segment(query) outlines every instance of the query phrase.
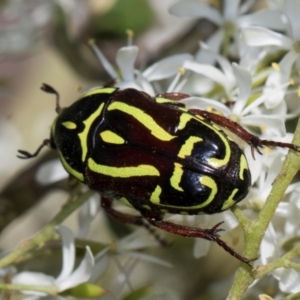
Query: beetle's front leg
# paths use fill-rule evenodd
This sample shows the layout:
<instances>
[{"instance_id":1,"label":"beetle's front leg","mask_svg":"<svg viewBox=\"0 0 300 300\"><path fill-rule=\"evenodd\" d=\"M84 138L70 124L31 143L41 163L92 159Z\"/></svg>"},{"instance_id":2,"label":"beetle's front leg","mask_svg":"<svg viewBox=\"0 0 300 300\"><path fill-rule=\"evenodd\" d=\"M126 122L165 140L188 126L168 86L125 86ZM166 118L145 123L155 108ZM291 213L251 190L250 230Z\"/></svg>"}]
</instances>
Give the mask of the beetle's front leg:
<instances>
[{"instance_id":1,"label":"beetle's front leg","mask_svg":"<svg viewBox=\"0 0 300 300\"><path fill-rule=\"evenodd\" d=\"M208 120L220 126L228 129L243 140L250 145L253 158L254 158L254 153L255 149L259 154L262 154L259 148L266 146L288 148L298 152L300 152L300 147L290 143L285 143L267 140L260 139L260 138L250 133L237 123L223 116L212 113L202 110L195 109L191 109L191 111L197 115L199 115Z\"/></svg>"},{"instance_id":2,"label":"beetle's front leg","mask_svg":"<svg viewBox=\"0 0 300 300\"><path fill-rule=\"evenodd\" d=\"M185 226L177 224L162 220L163 215L151 211L147 211L142 214L145 218L150 224L168 232L182 236L187 237L202 238L207 240L216 242L216 243L231 255L241 261L247 264L251 267L250 262L257 259L249 259L240 255L227 245L224 241L220 239L219 234L220 231L224 230L218 227L224 222L220 222L211 228L207 229Z\"/></svg>"}]
</instances>

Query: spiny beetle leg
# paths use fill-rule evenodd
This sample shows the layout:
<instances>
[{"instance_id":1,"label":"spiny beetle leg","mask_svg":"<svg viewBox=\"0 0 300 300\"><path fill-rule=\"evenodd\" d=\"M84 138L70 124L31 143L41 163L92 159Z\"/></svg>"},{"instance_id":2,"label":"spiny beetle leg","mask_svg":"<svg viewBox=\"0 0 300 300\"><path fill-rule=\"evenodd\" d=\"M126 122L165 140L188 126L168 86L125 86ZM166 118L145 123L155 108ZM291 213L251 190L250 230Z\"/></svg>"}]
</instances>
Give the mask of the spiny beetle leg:
<instances>
[{"instance_id":1,"label":"spiny beetle leg","mask_svg":"<svg viewBox=\"0 0 300 300\"><path fill-rule=\"evenodd\" d=\"M231 255L241 261L247 264L251 267L250 263L258 258L253 259L249 259L237 253L222 240L220 238L218 233L223 230L218 227L224 222L220 222L211 228L209 229L197 228L193 227L185 226L162 220L162 215L149 211L147 211L142 214L150 224L163 230L171 233L186 237L202 238L207 240L216 242L216 243Z\"/></svg>"},{"instance_id":2,"label":"spiny beetle leg","mask_svg":"<svg viewBox=\"0 0 300 300\"><path fill-rule=\"evenodd\" d=\"M291 149L297 152L300 152L300 147L290 143L285 143L261 139L254 135L250 133L237 123L222 116L202 110L195 109L191 109L192 112L205 118L205 119L230 130L233 133L239 137L248 144L250 145L251 149L252 156L254 159L254 150L261 154L260 148L264 146L277 147L286 148Z\"/></svg>"},{"instance_id":3,"label":"spiny beetle leg","mask_svg":"<svg viewBox=\"0 0 300 300\"><path fill-rule=\"evenodd\" d=\"M22 155L17 155L18 158L23 159L27 159L31 158L36 157L45 146L49 146L50 145L50 141L49 139L45 139L35 152L32 154L27 151L23 150L18 150L18 152Z\"/></svg>"},{"instance_id":4,"label":"spiny beetle leg","mask_svg":"<svg viewBox=\"0 0 300 300\"><path fill-rule=\"evenodd\" d=\"M165 247L170 245L170 244L157 234L154 229L150 226L148 222L145 221L144 217L140 216L136 216L128 214L123 213L116 210L112 207L112 199L102 197L101 200L101 205L104 210L113 218L118 221L123 223L132 224L140 226L144 226L149 232L161 245Z\"/></svg>"}]
</instances>

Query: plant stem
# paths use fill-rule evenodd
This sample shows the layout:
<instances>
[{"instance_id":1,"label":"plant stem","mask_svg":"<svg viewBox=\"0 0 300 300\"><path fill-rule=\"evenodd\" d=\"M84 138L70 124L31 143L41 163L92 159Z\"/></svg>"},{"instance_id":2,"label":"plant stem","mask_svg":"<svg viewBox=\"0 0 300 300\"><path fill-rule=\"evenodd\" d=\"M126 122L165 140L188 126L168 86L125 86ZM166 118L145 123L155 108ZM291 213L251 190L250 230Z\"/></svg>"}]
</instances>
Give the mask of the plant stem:
<instances>
[{"instance_id":1,"label":"plant stem","mask_svg":"<svg viewBox=\"0 0 300 300\"><path fill-rule=\"evenodd\" d=\"M0 261L0 269L8 266L16 262L16 260L27 252L37 247L41 247L44 243L52 238L54 234L56 226L60 224L71 214L87 200L94 192L90 191L80 195L80 187L75 189L73 193L69 196L67 203L63 206L61 211L53 218L51 222L38 232L36 235L24 242L13 251L2 259Z\"/></svg>"},{"instance_id":2,"label":"plant stem","mask_svg":"<svg viewBox=\"0 0 300 300\"><path fill-rule=\"evenodd\" d=\"M300 167L300 154L290 150L283 164L281 171L275 180L271 191L261 211L256 219L251 222L251 224L243 224L245 239L243 256L252 258L257 254L265 232L274 214L277 207L284 195L286 189L299 169ZM232 299L236 300L241 299L247 288L254 280L257 277L256 274L244 265L243 265L236 271L235 279L230 291L228 299ZM300 122L298 122L293 141L294 144L299 145L300 143Z\"/></svg>"}]
</instances>

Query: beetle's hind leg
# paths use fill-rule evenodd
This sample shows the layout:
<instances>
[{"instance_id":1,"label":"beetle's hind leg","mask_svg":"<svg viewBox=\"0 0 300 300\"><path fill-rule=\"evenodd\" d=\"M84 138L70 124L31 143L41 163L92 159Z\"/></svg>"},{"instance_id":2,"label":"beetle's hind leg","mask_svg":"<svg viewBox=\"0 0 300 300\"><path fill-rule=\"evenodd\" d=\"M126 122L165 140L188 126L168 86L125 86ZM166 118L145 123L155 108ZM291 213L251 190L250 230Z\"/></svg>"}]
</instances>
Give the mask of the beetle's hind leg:
<instances>
[{"instance_id":1,"label":"beetle's hind leg","mask_svg":"<svg viewBox=\"0 0 300 300\"><path fill-rule=\"evenodd\" d=\"M268 140L264 140L250 133L237 123L223 116L208 112L203 110L195 109L191 109L190 111L197 115L201 116L210 121L222 127L227 129L239 137L248 144L251 148L252 157L254 158L254 151L256 151L260 154L262 154L260 150L263 146L278 147L291 149L295 151L300 153L300 147L290 143L286 143Z\"/></svg>"},{"instance_id":2,"label":"beetle's hind leg","mask_svg":"<svg viewBox=\"0 0 300 300\"><path fill-rule=\"evenodd\" d=\"M247 264L251 267L250 263L258 258L253 259L249 259L239 254L225 243L224 241L220 239L219 232L224 231L219 226L224 222L220 222L211 228L207 229L185 226L162 220L163 215L153 212L147 211L142 214L150 224L163 230L171 233L186 237L202 238L211 241L215 242L226 251L231 255L241 261Z\"/></svg>"},{"instance_id":3,"label":"beetle's hind leg","mask_svg":"<svg viewBox=\"0 0 300 300\"><path fill-rule=\"evenodd\" d=\"M146 219L142 216L137 216L120 212L116 210L112 207L112 204L113 200L108 198L102 197L101 198L101 205L108 215L109 215L114 219L122 223L132 224L145 227L156 240L163 246L169 246L169 243L162 238L157 233L149 224L150 223L144 220Z\"/></svg>"}]
</instances>

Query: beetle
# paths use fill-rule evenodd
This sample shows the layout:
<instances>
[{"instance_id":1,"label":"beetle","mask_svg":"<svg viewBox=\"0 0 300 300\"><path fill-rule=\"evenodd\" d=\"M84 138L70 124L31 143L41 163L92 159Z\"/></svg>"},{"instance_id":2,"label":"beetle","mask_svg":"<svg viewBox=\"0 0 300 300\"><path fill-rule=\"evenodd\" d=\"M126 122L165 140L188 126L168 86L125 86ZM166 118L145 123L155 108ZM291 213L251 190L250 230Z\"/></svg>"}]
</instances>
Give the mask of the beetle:
<instances>
[{"instance_id":1,"label":"beetle","mask_svg":"<svg viewBox=\"0 0 300 300\"><path fill-rule=\"evenodd\" d=\"M205 229L180 225L162 219L165 213L191 215L220 213L241 201L248 194L251 183L251 176L246 158L242 150L219 126L228 129L250 145L253 157L255 151L260 153L260 147L267 146L287 147L300 153L300 147L292 144L263 140L251 134L238 124L222 116L197 109L187 109L179 100L188 96L184 94L167 93L152 97L145 93L131 88L122 90L115 87L97 87L86 92L75 102L67 108L60 108L58 91L44 83L41 88L45 92L56 95L56 111L58 115L52 124L50 138L45 140L34 154L19 149L19 158L31 158L37 156L43 147L48 145L57 151L62 164L68 173L79 181L101 194L101 205L110 216L122 222L143 225L147 222L152 225L168 232L187 237L198 237L215 242L234 257L247 264L254 260L242 256L229 247L219 236L221 222L210 228ZM113 198L137 210L141 215L135 216L119 212L112 207Z\"/></svg>"}]
</instances>

